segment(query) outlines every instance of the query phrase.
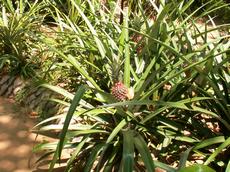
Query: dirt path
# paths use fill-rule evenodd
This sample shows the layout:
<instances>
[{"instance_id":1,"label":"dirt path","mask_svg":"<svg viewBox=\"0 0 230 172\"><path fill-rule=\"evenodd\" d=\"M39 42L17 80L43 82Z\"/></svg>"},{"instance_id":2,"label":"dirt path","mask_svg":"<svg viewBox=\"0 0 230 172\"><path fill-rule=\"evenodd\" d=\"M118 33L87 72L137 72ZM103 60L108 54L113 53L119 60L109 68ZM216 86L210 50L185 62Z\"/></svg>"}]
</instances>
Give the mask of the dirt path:
<instances>
[{"instance_id":1,"label":"dirt path","mask_svg":"<svg viewBox=\"0 0 230 172\"><path fill-rule=\"evenodd\" d=\"M32 149L35 143L35 134L30 133L30 129L32 128L34 124L32 120L26 114L21 108L13 103L8 99L0 98L0 172L29 172L33 171L32 167L36 159L34 154L32 154Z\"/></svg>"}]
</instances>

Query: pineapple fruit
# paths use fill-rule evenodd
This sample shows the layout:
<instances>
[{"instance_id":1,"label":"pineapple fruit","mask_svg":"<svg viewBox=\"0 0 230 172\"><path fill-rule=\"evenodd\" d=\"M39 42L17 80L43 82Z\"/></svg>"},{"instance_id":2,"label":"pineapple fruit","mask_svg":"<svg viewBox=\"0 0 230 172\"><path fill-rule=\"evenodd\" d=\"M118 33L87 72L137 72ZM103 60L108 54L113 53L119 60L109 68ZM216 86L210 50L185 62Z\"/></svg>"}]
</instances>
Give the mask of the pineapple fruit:
<instances>
[{"instance_id":1,"label":"pineapple fruit","mask_svg":"<svg viewBox=\"0 0 230 172\"><path fill-rule=\"evenodd\" d=\"M119 101L130 100L134 97L134 93L133 88L128 88L120 81L118 82L116 82L113 86L111 90L113 96Z\"/></svg>"}]
</instances>

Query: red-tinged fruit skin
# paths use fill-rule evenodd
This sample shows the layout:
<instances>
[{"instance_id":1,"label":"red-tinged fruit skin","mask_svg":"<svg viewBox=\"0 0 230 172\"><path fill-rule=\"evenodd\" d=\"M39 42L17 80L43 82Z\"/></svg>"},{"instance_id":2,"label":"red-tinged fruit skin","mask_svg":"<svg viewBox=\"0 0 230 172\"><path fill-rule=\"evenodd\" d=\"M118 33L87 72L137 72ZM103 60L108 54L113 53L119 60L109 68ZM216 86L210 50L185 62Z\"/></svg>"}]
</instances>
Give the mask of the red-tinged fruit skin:
<instances>
[{"instance_id":1,"label":"red-tinged fruit skin","mask_svg":"<svg viewBox=\"0 0 230 172\"><path fill-rule=\"evenodd\" d=\"M128 89L123 83L119 81L120 82L115 83L111 90L112 94L117 100L122 101L127 99Z\"/></svg>"}]
</instances>

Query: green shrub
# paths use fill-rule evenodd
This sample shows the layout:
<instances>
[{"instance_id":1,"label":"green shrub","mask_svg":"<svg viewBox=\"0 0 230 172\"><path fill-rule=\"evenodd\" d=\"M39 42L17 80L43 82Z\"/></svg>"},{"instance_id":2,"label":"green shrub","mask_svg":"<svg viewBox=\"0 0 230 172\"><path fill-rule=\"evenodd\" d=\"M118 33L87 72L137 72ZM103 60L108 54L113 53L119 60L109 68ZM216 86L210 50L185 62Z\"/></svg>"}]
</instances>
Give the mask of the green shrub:
<instances>
[{"instance_id":1,"label":"green shrub","mask_svg":"<svg viewBox=\"0 0 230 172\"><path fill-rule=\"evenodd\" d=\"M35 69L39 67L39 55L37 43L35 36L42 22L43 16L37 14L43 7L43 5L38 3L29 4L26 0L14 1L16 2L3 0L0 6L1 10L0 19L0 37L1 41L0 46L1 53L0 54L0 68L3 69L3 68L10 72L26 77L30 77L35 75Z\"/></svg>"}]
</instances>

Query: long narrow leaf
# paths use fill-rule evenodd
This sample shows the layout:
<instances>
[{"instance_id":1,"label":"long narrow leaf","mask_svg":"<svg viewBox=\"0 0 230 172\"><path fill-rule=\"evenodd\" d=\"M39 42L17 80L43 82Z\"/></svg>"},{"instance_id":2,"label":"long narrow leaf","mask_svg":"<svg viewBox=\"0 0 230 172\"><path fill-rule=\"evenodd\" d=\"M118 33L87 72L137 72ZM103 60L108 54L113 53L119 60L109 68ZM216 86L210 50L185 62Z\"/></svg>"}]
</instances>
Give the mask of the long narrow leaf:
<instances>
[{"instance_id":1,"label":"long narrow leaf","mask_svg":"<svg viewBox=\"0 0 230 172\"><path fill-rule=\"evenodd\" d=\"M129 43L129 37L128 22L128 8L125 12L124 28L123 30L125 39L125 57L124 72L124 84L128 87L130 87L130 52L129 48L130 50Z\"/></svg>"},{"instance_id":2,"label":"long narrow leaf","mask_svg":"<svg viewBox=\"0 0 230 172\"><path fill-rule=\"evenodd\" d=\"M132 130L128 129L124 130L123 131L123 147L122 164L123 170L121 171L126 172L133 172L134 162L134 142L133 138L134 134Z\"/></svg>"},{"instance_id":3,"label":"long narrow leaf","mask_svg":"<svg viewBox=\"0 0 230 172\"><path fill-rule=\"evenodd\" d=\"M230 146L230 136L226 141L219 146L211 155L205 162L204 165L208 165L211 161L213 161L218 154L223 151L223 149L229 146Z\"/></svg>"},{"instance_id":4,"label":"long narrow leaf","mask_svg":"<svg viewBox=\"0 0 230 172\"><path fill-rule=\"evenodd\" d=\"M84 172L91 172L91 171L93 167L94 162L95 162L98 155L101 151L103 146L105 145L103 144L100 144L96 145L93 149L93 150L90 154L89 158L87 159L85 167Z\"/></svg>"},{"instance_id":5,"label":"long narrow leaf","mask_svg":"<svg viewBox=\"0 0 230 172\"><path fill-rule=\"evenodd\" d=\"M114 129L108 138L106 142L106 143L110 143L117 135L119 131L120 132L122 129L127 123L127 122L124 118Z\"/></svg>"},{"instance_id":6,"label":"long narrow leaf","mask_svg":"<svg viewBox=\"0 0 230 172\"><path fill-rule=\"evenodd\" d=\"M211 145L219 143L223 143L225 140L224 136L220 136L216 137L204 140L197 144L194 148L194 150L203 148Z\"/></svg>"},{"instance_id":7,"label":"long narrow leaf","mask_svg":"<svg viewBox=\"0 0 230 172\"><path fill-rule=\"evenodd\" d=\"M66 167L65 172L68 172L71 165L75 159L76 157L79 153L89 137L89 135L86 135L77 146L72 154L70 159L69 159Z\"/></svg>"},{"instance_id":8,"label":"long narrow leaf","mask_svg":"<svg viewBox=\"0 0 230 172\"><path fill-rule=\"evenodd\" d=\"M230 170L230 161L229 159L227 167L225 171L225 172L229 172Z\"/></svg>"},{"instance_id":9,"label":"long narrow leaf","mask_svg":"<svg viewBox=\"0 0 230 172\"><path fill-rule=\"evenodd\" d=\"M139 152L144 163L147 170L147 172L153 172L155 167L154 164L154 162L151 155L146 143L143 138L142 138L140 134L136 133L135 137L134 135L134 140L135 146L138 151Z\"/></svg>"},{"instance_id":10,"label":"long narrow leaf","mask_svg":"<svg viewBox=\"0 0 230 172\"><path fill-rule=\"evenodd\" d=\"M186 166L186 162L189 155L189 154L193 148L194 147L192 147L188 149L184 152L183 153L181 156L179 163L178 170L180 170L180 169L185 167Z\"/></svg>"},{"instance_id":11,"label":"long narrow leaf","mask_svg":"<svg viewBox=\"0 0 230 172\"><path fill-rule=\"evenodd\" d=\"M79 13L82 17L84 21L85 21L93 36L97 45L97 46L102 58L106 57L105 56L105 48L104 48L102 43L98 37L97 33L93 26L92 25L89 20L82 11L78 4L73 0L71 0L71 1L75 7L78 11Z\"/></svg>"},{"instance_id":12,"label":"long narrow leaf","mask_svg":"<svg viewBox=\"0 0 230 172\"><path fill-rule=\"evenodd\" d=\"M81 99L86 90L84 86L80 86L75 95L72 102L66 117L62 131L60 135L60 139L58 144L52 161L49 168L49 172L53 172L52 171L56 162L59 157L60 160L62 150L64 145L65 138L69 125L70 122L75 110Z\"/></svg>"}]
</instances>

